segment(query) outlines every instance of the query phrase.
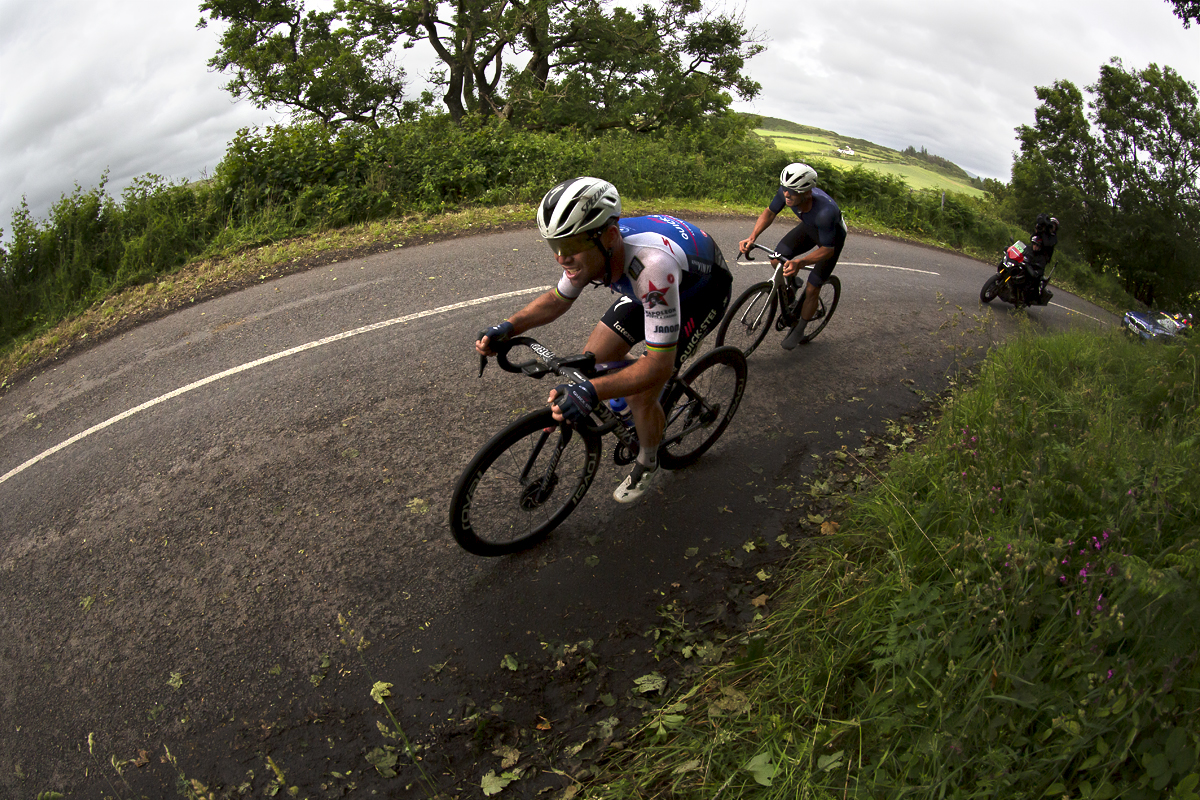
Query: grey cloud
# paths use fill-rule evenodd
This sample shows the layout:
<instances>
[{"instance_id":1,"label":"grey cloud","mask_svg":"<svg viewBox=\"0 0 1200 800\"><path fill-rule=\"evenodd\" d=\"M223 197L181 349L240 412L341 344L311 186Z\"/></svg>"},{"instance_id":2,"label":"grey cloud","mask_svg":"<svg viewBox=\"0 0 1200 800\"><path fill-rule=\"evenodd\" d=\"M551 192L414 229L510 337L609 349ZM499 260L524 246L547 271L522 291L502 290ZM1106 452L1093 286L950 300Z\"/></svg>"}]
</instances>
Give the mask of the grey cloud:
<instances>
[{"instance_id":1,"label":"grey cloud","mask_svg":"<svg viewBox=\"0 0 1200 800\"><path fill-rule=\"evenodd\" d=\"M1097 79L1099 66L1115 55L1134 68L1153 62L1170 65L1191 81L1200 80L1200 28L1184 30L1164 0L1019 0L970 4L957 0L926 0L919 4L880 0L753 0L744 6L745 23L768 37L769 50L750 63L748 72L764 86L759 98L736 108L833 130L895 148L922 145L980 175L1008 179L1017 125L1032 123L1036 87L1066 78L1082 88ZM108 168L113 195L144 172L190 180L215 169L237 129L284 118L232 99L220 88L227 79L205 66L217 46L218 27L197 30L198 0L158 0L136 3L125 0L0 0L0 205L0 227L25 194L36 217L77 183L90 189ZM416 94L433 58L419 50L401 54Z\"/></svg>"}]
</instances>

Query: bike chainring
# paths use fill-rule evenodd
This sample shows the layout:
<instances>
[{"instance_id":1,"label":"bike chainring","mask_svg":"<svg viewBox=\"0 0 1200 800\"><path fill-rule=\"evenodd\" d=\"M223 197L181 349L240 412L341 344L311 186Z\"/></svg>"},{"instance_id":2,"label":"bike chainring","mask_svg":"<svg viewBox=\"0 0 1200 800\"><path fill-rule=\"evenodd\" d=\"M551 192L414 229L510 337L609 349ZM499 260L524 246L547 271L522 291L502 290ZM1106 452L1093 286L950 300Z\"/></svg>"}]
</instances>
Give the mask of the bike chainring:
<instances>
[{"instance_id":1,"label":"bike chainring","mask_svg":"<svg viewBox=\"0 0 1200 800\"><path fill-rule=\"evenodd\" d=\"M613 458L615 465L624 466L634 462L639 452L638 444L628 445L619 441L613 451Z\"/></svg>"}]
</instances>

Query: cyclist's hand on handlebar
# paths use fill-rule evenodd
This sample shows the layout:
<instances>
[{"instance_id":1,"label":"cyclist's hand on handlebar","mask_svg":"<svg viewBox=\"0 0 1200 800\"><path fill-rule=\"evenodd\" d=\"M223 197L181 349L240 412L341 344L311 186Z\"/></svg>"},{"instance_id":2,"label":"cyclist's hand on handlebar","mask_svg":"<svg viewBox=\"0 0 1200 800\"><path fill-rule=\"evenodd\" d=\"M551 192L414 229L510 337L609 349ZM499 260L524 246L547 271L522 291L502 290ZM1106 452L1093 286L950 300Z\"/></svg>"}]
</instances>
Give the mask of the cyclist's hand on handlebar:
<instances>
[{"instance_id":1,"label":"cyclist's hand on handlebar","mask_svg":"<svg viewBox=\"0 0 1200 800\"><path fill-rule=\"evenodd\" d=\"M586 419L593 409L598 405L599 401L596 391L590 381L585 381L578 383L567 383L558 385L550 394L548 400L551 404L554 417L557 421L564 421L576 424Z\"/></svg>"},{"instance_id":2,"label":"cyclist's hand on handlebar","mask_svg":"<svg viewBox=\"0 0 1200 800\"><path fill-rule=\"evenodd\" d=\"M800 269L800 259L793 259L785 262L783 268L782 272L784 276L790 277L797 274Z\"/></svg>"},{"instance_id":3,"label":"cyclist's hand on handlebar","mask_svg":"<svg viewBox=\"0 0 1200 800\"><path fill-rule=\"evenodd\" d=\"M490 348L490 344L506 341L511 337L514 331L514 325L506 320L496 325L492 326L479 333L475 344L477 352L485 356L495 355L494 351Z\"/></svg>"},{"instance_id":4,"label":"cyclist's hand on handlebar","mask_svg":"<svg viewBox=\"0 0 1200 800\"><path fill-rule=\"evenodd\" d=\"M754 238L748 238L739 242L739 253L744 254L748 253L751 247L754 243Z\"/></svg>"}]
</instances>

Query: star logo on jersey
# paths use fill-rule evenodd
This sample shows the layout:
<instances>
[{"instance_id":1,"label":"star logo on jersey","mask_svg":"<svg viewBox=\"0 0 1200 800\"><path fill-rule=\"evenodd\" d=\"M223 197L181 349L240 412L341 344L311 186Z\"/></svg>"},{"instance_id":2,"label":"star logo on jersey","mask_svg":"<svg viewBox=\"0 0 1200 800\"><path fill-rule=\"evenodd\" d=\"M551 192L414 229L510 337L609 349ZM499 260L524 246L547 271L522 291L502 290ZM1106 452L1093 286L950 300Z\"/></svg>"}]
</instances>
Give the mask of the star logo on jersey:
<instances>
[{"instance_id":1,"label":"star logo on jersey","mask_svg":"<svg viewBox=\"0 0 1200 800\"><path fill-rule=\"evenodd\" d=\"M652 280L649 285L649 291L641 297L646 309L653 309L660 305L665 306L668 304L665 298L666 291L669 291L669 285L661 289L654 286Z\"/></svg>"}]
</instances>

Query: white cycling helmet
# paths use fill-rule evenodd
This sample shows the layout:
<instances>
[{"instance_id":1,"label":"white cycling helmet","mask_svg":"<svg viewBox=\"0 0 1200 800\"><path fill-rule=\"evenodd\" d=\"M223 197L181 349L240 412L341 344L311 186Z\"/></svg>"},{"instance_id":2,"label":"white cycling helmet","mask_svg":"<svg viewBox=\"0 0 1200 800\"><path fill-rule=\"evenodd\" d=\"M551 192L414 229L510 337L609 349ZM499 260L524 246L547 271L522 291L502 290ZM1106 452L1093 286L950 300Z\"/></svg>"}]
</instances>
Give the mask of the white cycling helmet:
<instances>
[{"instance_id":1,"label":"white cycling helmet","mask_svg":"<svg viewBox=\"0 0 1200 800\"><path fill-rule=\"evenodd\" d=\"M807 192L816 186L818 178L816 171L808 165L803 163L792 163L783 169L780 176L780 183L783 188L799 193Z\"/></svg>"},{"instance_id":2,"label":"white cycling helmet","mask_svg":"<svg viewBox=\"0 0 1200 800\"><path fill-rule=\"evenodd\" d=\"M579 177L564 181L553 188L545 195L538 209L537 218L540 233L544 239L562 238L602 228L610 218L621 215L621 201L616 188L608 181L591 177Z\"/></svg>"}]
</instances>

